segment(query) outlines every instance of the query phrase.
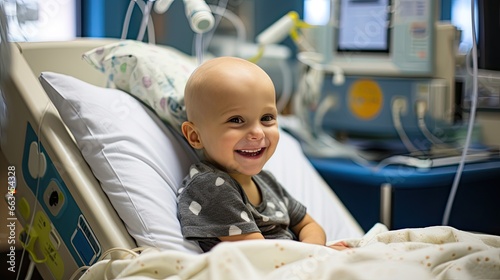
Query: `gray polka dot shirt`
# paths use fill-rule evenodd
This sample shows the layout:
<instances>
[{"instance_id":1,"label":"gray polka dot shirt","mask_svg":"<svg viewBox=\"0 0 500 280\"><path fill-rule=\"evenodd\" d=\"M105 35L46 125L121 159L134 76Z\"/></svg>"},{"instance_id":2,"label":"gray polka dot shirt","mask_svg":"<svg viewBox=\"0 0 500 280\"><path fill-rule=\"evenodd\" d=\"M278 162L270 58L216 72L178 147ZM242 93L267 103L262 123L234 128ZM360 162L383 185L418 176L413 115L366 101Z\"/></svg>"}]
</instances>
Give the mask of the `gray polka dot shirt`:
<instances>
[{"instance_id":1,"label":"gray polka dot shirt","mask_svg":"<svg viewBox=\"0 0 500 280\"><path fill-rule=\"evenodd\" d=\"M289 228L299 223L306 214L306 208L292 197L286 191L269 172L264 171L252 177L260 191L262 199L260 204L255 206L251 204L240 185L226 173L207 162L201 162L190 166L190 174L186 176L181 187L178 191L178 213L183 235L187 239L198 241L201 248L206 252L221 241L216 237L245 234L255 232L261 232L266 239L290 239L294 238Z\"/></svg>"}]
</instances>

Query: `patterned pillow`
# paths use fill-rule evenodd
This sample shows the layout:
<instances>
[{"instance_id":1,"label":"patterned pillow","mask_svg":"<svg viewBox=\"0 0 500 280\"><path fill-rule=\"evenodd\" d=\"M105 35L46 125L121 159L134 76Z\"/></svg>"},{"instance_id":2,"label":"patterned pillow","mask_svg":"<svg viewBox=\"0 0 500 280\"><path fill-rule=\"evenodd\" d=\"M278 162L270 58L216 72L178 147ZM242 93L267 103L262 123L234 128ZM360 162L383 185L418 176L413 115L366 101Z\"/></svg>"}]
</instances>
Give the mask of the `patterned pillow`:
<instances>
[{"instance_id":1,"label":"patterned pillow","mask_svg":"<svg viewBox=\"0 0 500 280\"><path fill-rule=\"evenodd\" d=\"M125 40L103 46L84 53L83 58L96 68L106 74L109 82L117 88L134 96L152 108L160 118L178 129L186 117L184 106L184 88L189 76L196 67L196 63L193 58L171 47L154 45L132 40Z\"/></svg>"}]
</instances>

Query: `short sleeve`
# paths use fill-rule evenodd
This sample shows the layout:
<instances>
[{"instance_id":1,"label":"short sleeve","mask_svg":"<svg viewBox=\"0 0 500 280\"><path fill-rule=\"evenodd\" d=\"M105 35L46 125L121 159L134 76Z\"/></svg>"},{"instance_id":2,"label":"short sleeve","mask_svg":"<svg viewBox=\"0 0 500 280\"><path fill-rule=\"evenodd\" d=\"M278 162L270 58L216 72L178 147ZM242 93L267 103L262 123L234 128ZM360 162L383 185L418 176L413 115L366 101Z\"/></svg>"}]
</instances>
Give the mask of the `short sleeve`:
<instances>
[{"instance_id":1,"label":"short sleeve","mask_svg":"<svg viewBox=\"0 0 500 280\"><path fill-rule=\"evenodd\" d=\"M205 172L202 174L197 174L181 189L178 197L179 217L183 234L185 238L193 240L226 236L237 235L260 231L253 217L244 200L244 196L230 177L220 173ZM191 174L196 172L192 169Z\"/></svg>"},{"instance_id":2,"label":"short sleeve","mask_svg":"<svg viewBox=\"0 0 500 280\"><path fill-rule=\"evenodd\" d=\"M276 196L274 197L282 207L285 208L288 213L289 219L290 219L289 226L292 227L300 223L307 213L307 208L287 192L275 178L271 173L263 170L260 174L260 178L265 182Z\"/></svg>"}]
</instances>

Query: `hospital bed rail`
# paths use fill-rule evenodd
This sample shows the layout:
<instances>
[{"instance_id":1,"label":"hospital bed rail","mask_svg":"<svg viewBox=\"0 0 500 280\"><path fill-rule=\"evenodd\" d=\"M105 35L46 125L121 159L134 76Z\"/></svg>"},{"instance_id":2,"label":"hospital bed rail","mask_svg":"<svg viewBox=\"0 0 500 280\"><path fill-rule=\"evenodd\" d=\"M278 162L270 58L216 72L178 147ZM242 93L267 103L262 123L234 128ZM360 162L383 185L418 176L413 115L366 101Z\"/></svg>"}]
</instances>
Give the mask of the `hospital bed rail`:
<instances>
[{"instance_id":1,"label":"hospital bed rail","mask_svg":"<svg viewBox=\"0 0 500 280\"><path fill-rule=\"evenodd\" d=\"M105 77L74 54L86 51L111 42L112 39L100 40L79 39L74 41L64 42L12 43L12 65L9 76L3 87L5 117L1 123L1 149L7 160L7 164L15 169L16 184L15 205L16 218L23 227L19 242L28 248L24 257L30 252L30 259L35 262L38 270L44 278L67 279L81 266L93 264L108 249L116 247L129 248L137 247L103 191L83 157L74 140L43 89L37 78L42 71L52 71L67 74L98 85L104 85Z\"/></svg>"}]
</instances>

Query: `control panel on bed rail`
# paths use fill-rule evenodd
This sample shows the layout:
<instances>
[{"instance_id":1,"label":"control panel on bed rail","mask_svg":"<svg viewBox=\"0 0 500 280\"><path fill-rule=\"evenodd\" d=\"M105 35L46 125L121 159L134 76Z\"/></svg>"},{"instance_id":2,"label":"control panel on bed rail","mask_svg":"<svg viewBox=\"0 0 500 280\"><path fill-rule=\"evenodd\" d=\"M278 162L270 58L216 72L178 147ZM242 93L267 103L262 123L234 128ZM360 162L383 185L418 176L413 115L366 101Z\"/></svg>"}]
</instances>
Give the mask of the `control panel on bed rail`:
<instances>
[{"instance_id":1,"label":"control panel on bed rail","mask_svg":"<svg viewBox=\"0 0 500 280\"><path fill-rule=\"evenodd\" d=\"M38 263L45 263L55 279L63 279L66 274L65 267L71 262L68 258L73 259L76 266L93 265L101 255L101 246L74 199L69 189L61 177L61 172L67 172L65 168L59 163L52 161L37 136L30 123L27 124L22 163L22 174L28 190L19 190L16 194L16 200L18 201L17 214L24 223L20 238L23 247L30 253L32 260ZM75 268L70 268L72 273Z\"/></svg>"}]
</instances>

